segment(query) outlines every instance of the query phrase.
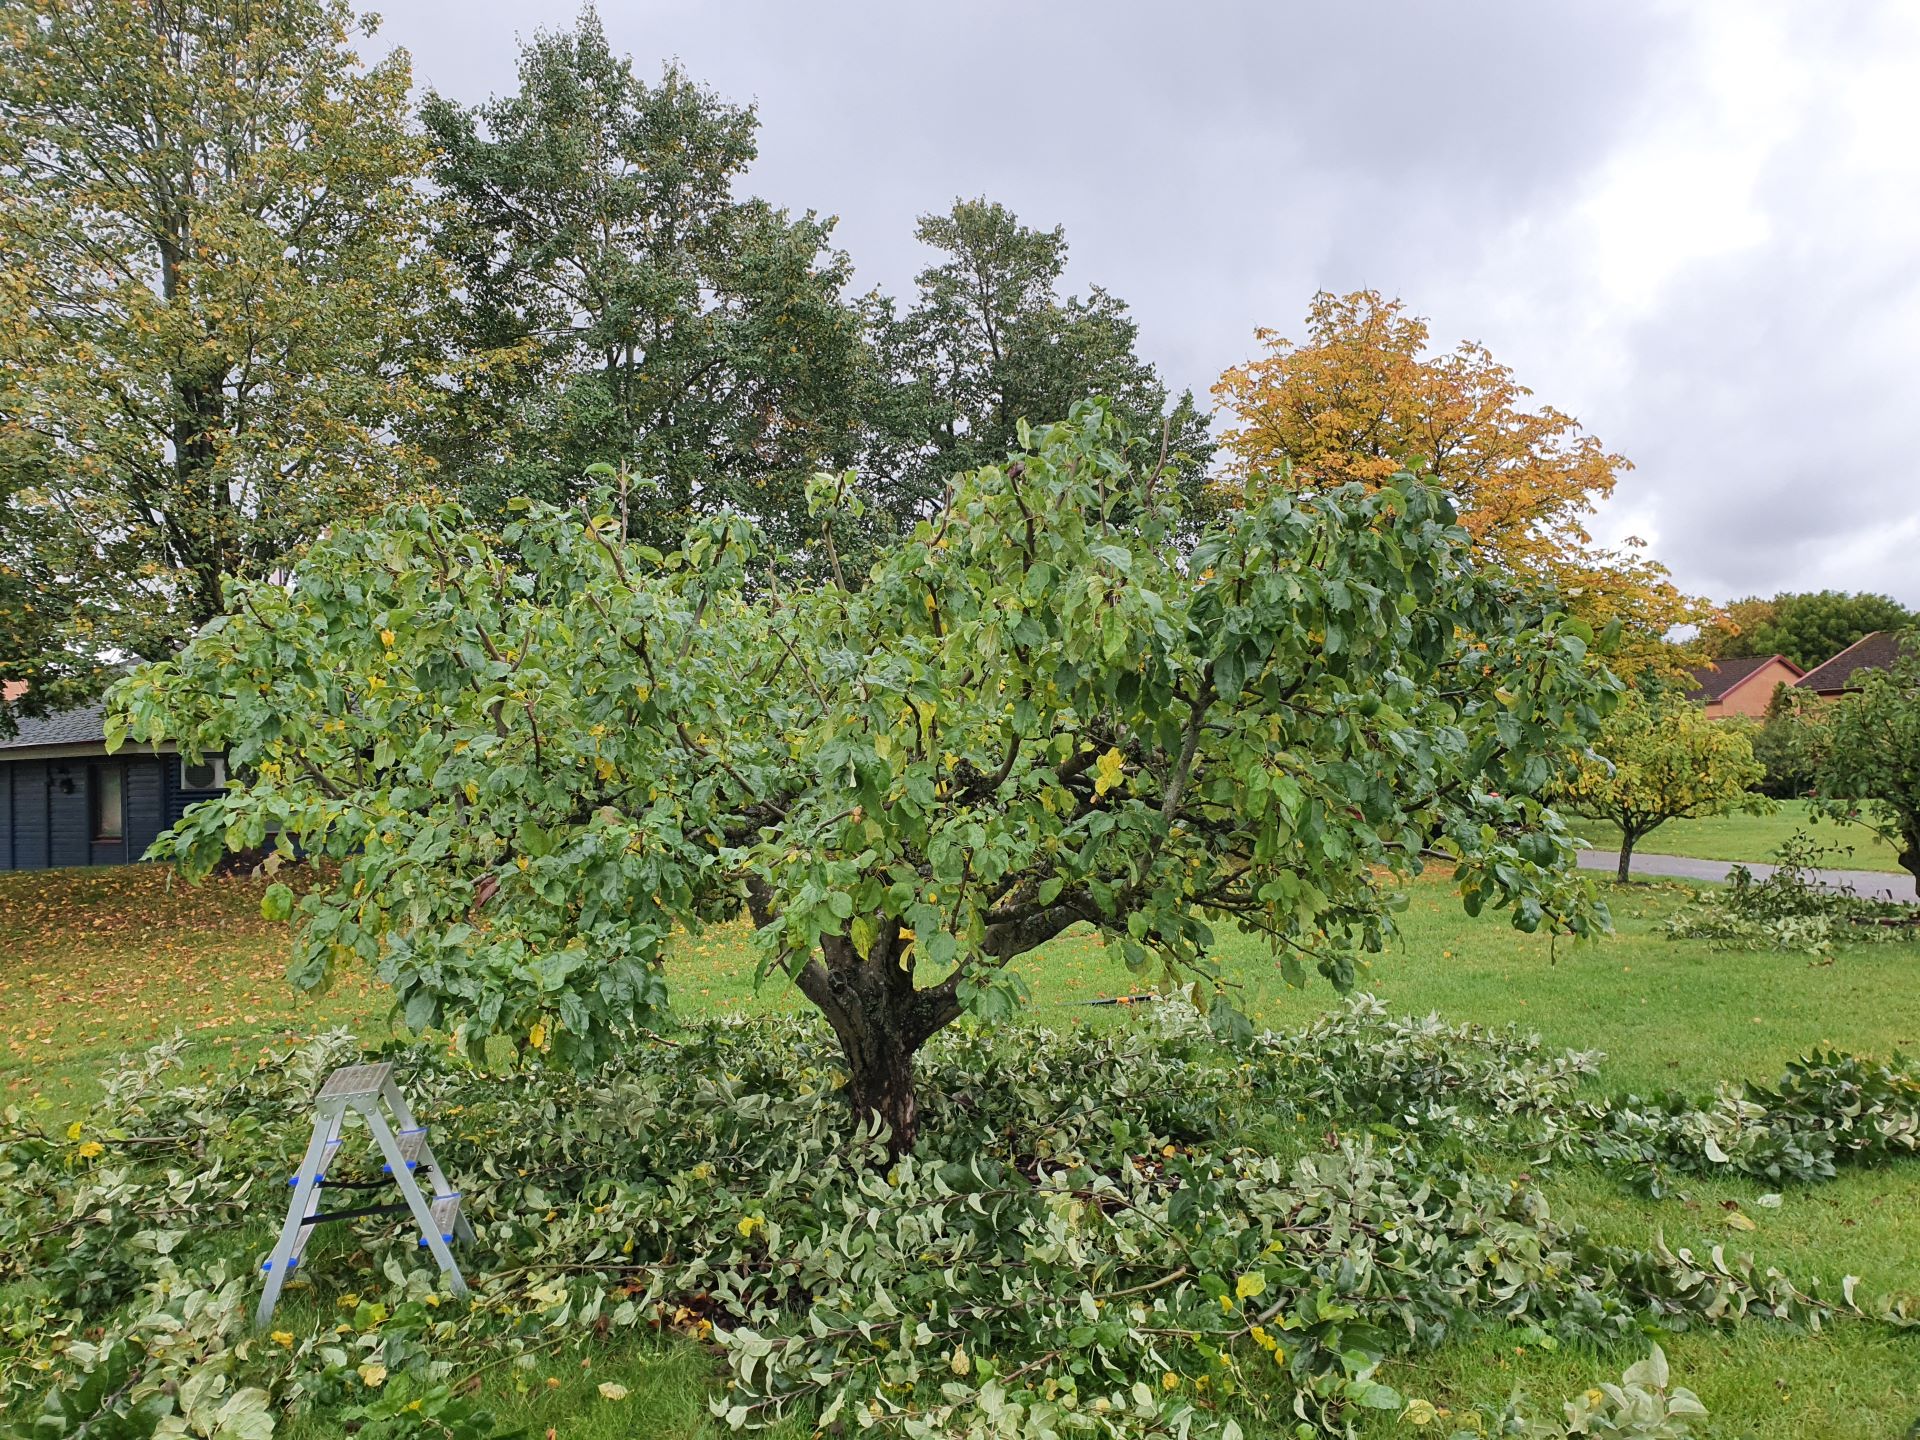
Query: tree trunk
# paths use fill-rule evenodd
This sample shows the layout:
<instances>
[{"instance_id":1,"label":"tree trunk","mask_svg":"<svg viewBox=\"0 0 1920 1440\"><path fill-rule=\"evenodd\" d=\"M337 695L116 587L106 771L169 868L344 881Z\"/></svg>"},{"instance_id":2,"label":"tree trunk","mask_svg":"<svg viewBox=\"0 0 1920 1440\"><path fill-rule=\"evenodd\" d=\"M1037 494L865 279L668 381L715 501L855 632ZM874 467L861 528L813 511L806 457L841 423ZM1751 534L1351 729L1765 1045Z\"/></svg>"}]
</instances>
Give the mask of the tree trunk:
<instances>
[{"instance_id":1,"label":"tree trunk","mask_svg":"<svg viewBox=\"0 0 1920 1440\"><path fill-rule=\"evenodd\" d=\"M1621 846L1619 854L1617 873L1617 882L1623 884L1629 882L1631 860L1636 838L1634 832L1623 829Z\"/></svg>"},{"instance_id":2,"label":"tree trunk","mask_svg":"<svg viewBox=\"0 0 1920 1440\"><path fill-rule=\"evenodd\" d=\"M855 1033L835 1023L849 1067L848 1099L856 1118L876 1118L888 1128L890 1154L896 1157L912 1149L917 1140L919 1113L913 1066L914 1053L923 1040L879 1026Z\"/></svg>"},{"instance_id":3,"label":"tree trunk","mask_svg":"<svg viewBox=\"0 0 1920 1440\"><path fill-rule=\"evenodd\" d=\"M889 1152L894 1158L911 1150L917 1139L919 1112L912 1057L928 1038L958 1017L961 1008L945 991L914 989L912 963L896 924L890 923L863 959L844 937L822 936L822 957L809 963L798 978L798 987L825 1015L840 1042L848 1067L848 1098L857 1121L879 1120L886 1128Z\"/></svg>"},{"instance_id":4,"label":"tree trunk","mask_svg":"<svg viewBox=\"0 0 1920 1440\"><path fill-rule=\"evenodd\" d=\"M885 1127L890 1155L896 1158L912 1149L918 1137L919 1110L913 1060L923 1043L963 1013L957 996L963 972L957 969L929 989L914 988L915 945L897 918L881 913L870 917L875 937L863 957L847 935L822 935L819 954L805 965L796 978L797 988L824 1014L840 1042L848 1067L848 1099L857 1123L878 1121ZM1003 923L990 925L983 951L990 962L1001 963L1053 938L1087 913L1083 899L1068 903L1023 909ZM774 896L764 881L751 873L744 878L747 904L757 926L767 926L775 917Z\"/></svg>"}]
</instances>

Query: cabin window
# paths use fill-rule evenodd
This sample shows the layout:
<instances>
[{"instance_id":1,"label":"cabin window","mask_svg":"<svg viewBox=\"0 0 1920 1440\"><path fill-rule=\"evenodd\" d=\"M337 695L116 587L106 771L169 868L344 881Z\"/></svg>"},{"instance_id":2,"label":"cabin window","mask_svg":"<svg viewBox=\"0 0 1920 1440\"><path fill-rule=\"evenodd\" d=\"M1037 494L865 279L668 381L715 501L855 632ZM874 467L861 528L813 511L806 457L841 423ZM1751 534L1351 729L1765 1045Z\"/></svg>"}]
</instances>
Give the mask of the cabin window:
<instances>
[{"instance_id":1,"label":"cabin window","mask_svg":"<svg viewBox=\"0 0 1920 1440\"><path fill-rule=\"evenodd\" d=\"M93 790L93 838L97 841L107 842L120 841L124 836L124 809L123 772L120 766L102 766L95 771Z\"/></svg>"},{"instance_id":2,"label":"cabin window","mask_svg":"<svg viewBox=\"0 0 1920 1440\"><path fill-rule=\"evenodd\" d=\"M182 788L186 791L217 791L225 788L227 781L226 761L224 757L215 756L206 758L198 762L182 760Z\"/></svg>"}]
</instances>

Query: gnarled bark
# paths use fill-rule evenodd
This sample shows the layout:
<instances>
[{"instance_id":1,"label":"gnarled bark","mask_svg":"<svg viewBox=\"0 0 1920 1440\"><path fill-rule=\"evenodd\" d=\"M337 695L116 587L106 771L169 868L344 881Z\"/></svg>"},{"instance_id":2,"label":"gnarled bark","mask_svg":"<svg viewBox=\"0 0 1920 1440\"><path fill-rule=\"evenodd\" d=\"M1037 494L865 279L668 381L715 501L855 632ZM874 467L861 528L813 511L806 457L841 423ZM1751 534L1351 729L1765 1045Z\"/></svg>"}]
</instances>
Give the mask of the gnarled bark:
<instances>
[{"instance_id":1,"label":"gnarled bark","mask_svg":"<svg viewBox=\"0 0 1920 1440\"><path fill-rule=\"evenodd\" d=\"M878 1119L886 1126L890 1154L896 1157L910 1150L918 1137L919 1113L913 1058L925 1041L963 1014L959 993L962 971L957 970L925 989L915 988L915 946L897 919L883 914L872 916L876 938L863 957L846 935L822 935L820 952L797 975L797 987L825 1016L840 1042L848 1067L848 1099L857 1120ZM1044 943L1087 914L1076 898L1049 904L1017 903L991 914L983 951L990 968ZM748 877L745 884L749 909L757 925L766 926L776 916L773 893L759 877Z\"/></svg>"},{"instance_id":2,"label":"gnarled bark","mask_svg":"<svg viewBox=\"0 0 1920 1440\"><path fill-rule=\"evenodd\" d=\"M914 988L912 962L896 926L890 928L862 959L844 937L823 937L821 957L809 962L798 978L799 989L822 1011L840 1041L849 1068L848 1098L857 1118L876 1117L887 1126L889 1151L895 1157L911 1149L917 1138L919 1113L913 1068L914 1054L927 1039L962 1013L957 1001L942 989L919 991Z\"/></svg>"}]
</instances>

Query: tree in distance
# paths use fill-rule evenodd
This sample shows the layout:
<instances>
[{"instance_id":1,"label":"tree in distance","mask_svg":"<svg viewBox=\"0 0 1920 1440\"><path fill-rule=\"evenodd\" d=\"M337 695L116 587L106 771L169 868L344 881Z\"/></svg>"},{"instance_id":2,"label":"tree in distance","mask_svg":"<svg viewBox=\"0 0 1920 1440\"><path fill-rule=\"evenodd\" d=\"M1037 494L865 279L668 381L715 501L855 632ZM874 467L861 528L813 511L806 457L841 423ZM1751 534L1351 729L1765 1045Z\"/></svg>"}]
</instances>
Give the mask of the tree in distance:
<instances>
[{"instance_id":1,"label":"tree in distance","mask_svg":"<svg viewBox=\"0 0 1920 1440\"><path fill-rule=\"evenodd\" d=\"M1628 691L1607 720L1590 754L1579 761L1564 793L1568 809L1614 823L1621 833L1617 880L1627 882L1637 843L1668 821L1736 812L1765 813L1772 803L1752 789L1766 773L1756 759L1745 725L1710 718L1703 709L1669 690L1647 692L1636 688Z\"/></svg>"}]
</instances>

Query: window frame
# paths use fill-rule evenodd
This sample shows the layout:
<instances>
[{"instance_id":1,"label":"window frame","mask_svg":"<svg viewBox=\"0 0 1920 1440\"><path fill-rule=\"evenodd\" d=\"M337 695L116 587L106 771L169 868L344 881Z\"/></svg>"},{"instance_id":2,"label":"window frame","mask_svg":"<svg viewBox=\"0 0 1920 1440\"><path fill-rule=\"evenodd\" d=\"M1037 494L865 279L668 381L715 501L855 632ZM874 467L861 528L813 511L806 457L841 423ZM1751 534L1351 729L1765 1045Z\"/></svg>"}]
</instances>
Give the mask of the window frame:
<instances>
[{"instance_id":1,"label":"window frame","mask_svg":"<svg viewBox=\"0 0 1920 1440\"><path fill-rule=\"evenodd\" d=\"M123 764L106 763L93 766L89 787L89 828L91 842L95 844L124 844L126 840L126 770ZM110 790L114 800L113 829L108 829L105 801Z\"/></svg>"}]
</instances>

